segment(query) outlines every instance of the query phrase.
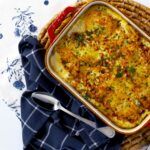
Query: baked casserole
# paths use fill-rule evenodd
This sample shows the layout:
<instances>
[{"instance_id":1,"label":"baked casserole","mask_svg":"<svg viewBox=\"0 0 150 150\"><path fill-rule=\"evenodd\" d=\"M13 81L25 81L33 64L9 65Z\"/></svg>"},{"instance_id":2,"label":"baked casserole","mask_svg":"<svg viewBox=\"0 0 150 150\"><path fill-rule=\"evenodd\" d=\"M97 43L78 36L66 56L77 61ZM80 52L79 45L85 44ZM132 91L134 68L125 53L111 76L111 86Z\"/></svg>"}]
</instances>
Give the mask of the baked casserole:
<instances>
[{"instance_id":1,"label":"baked casserole","mask_svg":"<svg viewBox=\"0 0 150 150\"><path fill-rule=\"evenodd\" d=\"M126 20L106 6L98 5L94 5L82 14L63 37L57 43L54 48L54 54L50 60L54 71L64 80L76 90L79 94L107 117L114 123L120 127L128 129L137 126L148 115L150 115L150 41L144 37L131 26Z\"/></svg>"}]
</instances>

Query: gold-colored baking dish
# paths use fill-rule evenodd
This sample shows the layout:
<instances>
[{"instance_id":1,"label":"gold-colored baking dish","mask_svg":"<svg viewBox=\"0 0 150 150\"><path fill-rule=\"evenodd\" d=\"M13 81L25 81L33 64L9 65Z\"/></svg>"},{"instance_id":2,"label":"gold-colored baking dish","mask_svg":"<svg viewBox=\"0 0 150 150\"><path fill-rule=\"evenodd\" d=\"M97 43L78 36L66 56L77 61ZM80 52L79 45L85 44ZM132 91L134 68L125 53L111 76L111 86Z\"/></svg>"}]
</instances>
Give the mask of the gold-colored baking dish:
<instances>
[{"instance_id":1,"label":"gold-colored baking dish","mask_svg":"<svg viewBox=\"0 0 150 150\"><path fill-rule=\"evenodd\" d=\"M99 118L119 132L126 134L134 133L144 127L150 120L150 78L149 74L150 66L149 61L150 41L150 37L118 10L106 2L94 1L79 9L72 7L67 7L56 20L52 23L48 29L48 31L51 41L51 45L49 50L47 50L45 58L46 67L49 73L56 79L70 92L89 109ZM55 38L55 30L70 13L75 13L71 20Z\"/></svg>"}]
</instances>

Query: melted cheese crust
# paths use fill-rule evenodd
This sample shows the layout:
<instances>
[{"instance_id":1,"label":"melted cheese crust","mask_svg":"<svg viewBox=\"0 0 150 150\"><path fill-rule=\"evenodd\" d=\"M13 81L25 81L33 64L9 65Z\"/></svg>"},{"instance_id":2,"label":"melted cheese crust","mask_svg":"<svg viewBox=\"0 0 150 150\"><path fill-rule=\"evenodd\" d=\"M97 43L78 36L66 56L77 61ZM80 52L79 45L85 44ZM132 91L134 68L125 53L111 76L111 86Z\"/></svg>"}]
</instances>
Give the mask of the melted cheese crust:
<instances>
[{"instance_id":1,"label":"melted cheese crust","mask_svg":"<svg viewBox=\"0 0 150 150\"><path fill-rule=\"evenodd\" d=\"M139 34L138 32L121 17L110 9L104 6L93 6L82 15L80 17L69 30L65 36L58 42L54 49L54 55L51 62L55 71L68 83L72 86L88 101L112 121L119 126L123 128L131 128L137 126L143 119L146 115L150 114L150 50L150 42Z\"/></svg>"}]
</instances>

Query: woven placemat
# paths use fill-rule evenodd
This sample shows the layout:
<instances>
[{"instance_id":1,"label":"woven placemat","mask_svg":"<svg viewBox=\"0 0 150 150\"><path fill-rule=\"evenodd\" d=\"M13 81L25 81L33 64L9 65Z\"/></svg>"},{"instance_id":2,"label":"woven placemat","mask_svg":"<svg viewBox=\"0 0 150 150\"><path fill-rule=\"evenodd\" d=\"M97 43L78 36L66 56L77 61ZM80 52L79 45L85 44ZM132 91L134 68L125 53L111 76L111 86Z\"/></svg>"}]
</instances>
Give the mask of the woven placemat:
<instances>
[{"instance_id":1,"label":"woven placemat","mask_svg":"<svg viewBox=\"0 0 150 150\"><path fill-rule=\"evenodd\" d=\"M131 0L102 0L109 3L120 10L121 12L136 24L147 34L150 36L150 8L144 6L138 3ZM122 144L121 147L122 150L137 150L144 149L146 150L146 146L147 148L149 144L150 146L150 129L149 127L145 127L145 128L135 134L129 135L125 137L125 139ZM57 15L56 15L43 27L38 37L38 39L41 44L45 49L45 50L49 49L50 45L50 40L48 36L47 29L51 22L55 19ZM60 32L61 30L68 22L72 17L72 15L71 14L67 16L67 17L62 23L58 29L57 28L56 34ZM78 7L82 7L87 3L92 1L94 0L84 0L86 1L79 2L75 5Z\"/></svg>"}]
</instances>

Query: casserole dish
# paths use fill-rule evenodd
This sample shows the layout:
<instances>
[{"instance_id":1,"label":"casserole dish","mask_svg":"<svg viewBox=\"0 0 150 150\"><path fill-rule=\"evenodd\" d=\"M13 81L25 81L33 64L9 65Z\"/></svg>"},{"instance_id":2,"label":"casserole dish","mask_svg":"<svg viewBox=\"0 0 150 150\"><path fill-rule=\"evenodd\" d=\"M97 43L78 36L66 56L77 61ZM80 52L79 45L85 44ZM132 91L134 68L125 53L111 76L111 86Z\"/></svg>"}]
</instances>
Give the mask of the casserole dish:
<instances>
[{"instance_id":1,"label":"casserole dish","mask_svg":"<svg viewBox=\"0 0 150 150\"><path fill-rule=\"evenodd\" d=\"M46 67L50 74L55 78L80 101L95 114L105 122L119 132L126 134L134 133L147 124L150 119L150 101L149 96L150 90L149 79L150 81L149 72L149 63L150 37L147 35L132 22L114 7L104 2L98 1L94 1L79 9L72 7L66 8L59 18L50 25L48 31L51 41L51 47L46 53L45 59ZM55 35L55 28L57 28L69 13L73 13L74 15L71 20L60 33L56 38Z\"/></svg>"}]
</instances>

